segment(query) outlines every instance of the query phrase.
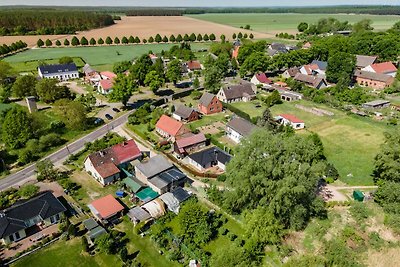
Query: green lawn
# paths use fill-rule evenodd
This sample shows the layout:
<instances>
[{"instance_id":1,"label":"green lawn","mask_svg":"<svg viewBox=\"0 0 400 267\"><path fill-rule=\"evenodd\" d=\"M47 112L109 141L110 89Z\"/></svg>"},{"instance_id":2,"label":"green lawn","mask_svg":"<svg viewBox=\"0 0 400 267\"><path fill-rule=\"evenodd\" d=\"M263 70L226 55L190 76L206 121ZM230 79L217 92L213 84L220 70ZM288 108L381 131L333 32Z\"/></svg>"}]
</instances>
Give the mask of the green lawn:
<instances>
[{"instance_id":1,"label":"green lawn","mask_svg":"<svg viewBox=\"0 0 400 267\"><path fill-rule=\"evenodd\" d=\"M220 122L224 123L226 122L225 117L229 114L223 113L219 113L215 114L204 116L199 120L189 123L189 125L195 129L208 125L210 125L216 122Z\"/></svg>"},{"instance_id":2,"label":"green lawn","mask_svg":"<svg viewBox=\"0 0 400 267\"><path fill-rule=\"evenodd\" d=\"M325 148L325 153L329 161L333 163L338 170L342 181L352 185L372 185L373 183L371 176L373 168L374 158L379 151L380 147L384 139L384 132L392 131L397 128L386 125L385 122L379 122L375 121L370 118L364 118L354 115L349 115L340 111L331 109L321 105L319 107L336 113L331 117L326 116L320 117L301 110L295 107L295 103L286 103L279 105L273 106L271 110L274 116L283 113L290 113L305 121L307 130L298 132L301 133L316 132L321 138ZM307 106L318 106L306 101L301 101L300 104Z\"/></svg>"},{"instance_id":3,"label":"green lawn","mask_svg":"<svg viewBox=\"0 0 400 267\"><path fill-rule=\"evenodd\" d=\"M13 62L11 63L14 70L20 73L21 72L33 72L37 70L38 66L38 60L30 60L32 61L17 62ZM85 63L82 59L78 57L74 57L73 59L77 67L82 67L86 64ZM45 59L42 61L44 61L48 64L58 64L58 59Z\"/></svg>"},{"instance_id":4,"label":"green lawn","mask_svg":"<svg viewBox=\"0 0 400 267\"><path fill-rule=\"evenodd\" d=\"M263 116L262 115L266 107L265 103L263 101L257 100L253 100L255 101L247 102L241 102L231 103L232 106L241 110L246 113L250 115L251 119L252 118L259 116ZM261 107L257 107L257 105L261 105Z\"/></svg>"},{"instance_id":5,"label":"green lawn","mask_svg":"<svg viewBox=\"0 0 400 267\"><path fill-rule=\"evenodd\" d=\"M10 104L0 103L0 112L7 109L12 107L12 104Z\"/></svg>"},{"instance_id":6,"label":"green lawn","mask_svg":"<svg viewBox=\"0 0 400 267\"><path fill-rule=\"evenodd\" d=\"M377 30L384 30L390 28L395 22L400 20L400 16L382 15L369 15L361 14L363 15L340 14L294 14L290 13L286 14L276 14L268 13L260 14L244 13L242 14L211 14L191 15L190 17L197 19L204 20L236 27L244 26L249 24L254 31L265 32L267 33L280 31L284 32L297 30L297 25L301 22L314 23L323 18L333 17L341 21L349 21L350 23L354 23L364 19L371 19L373 23L372 26Z\"/></svg>"},{"instance_id":7,"label":"green lawn","mask_svg":"<svg viewBox=\"0 0 400 267\"><path fill-rule=\"evenodd\" d=\"M88 47L71 47L49 48L31 49L6 58L4 60L14 65L16 62L15 69L23 68L26 64L23 62L29 62L41 60L47 60L58 59L64 56L68 56L72 57L81 58L86 62L93 66L104 65L110 66L114 63L126 60L131 60L140 56L150 51L154 53L159 53L163 50L169 50L174 44L148 44L144 45L132 45L110 46ZM191 44L193 51L210 47L208 43L196 43ZM34 65L35 69L38 65Z\"/></svg>"},{"instance_id":8,"label":"green lawn","mask_svg":"<svg viewBox=\"0 0 400 267\"><path fill-rule=\"evenodd\" d=\"M107 266L120 266L123 264L116 255L97 254L93 257L82 253L82 248L81 241L78 237L69 241L58 241L54 244L20 260L10 266L17 267L23 267L27 266L34 267L62 267L66 266L71 267L91 267L100 266L98 267Z\"/></svg>"}]
</instances>

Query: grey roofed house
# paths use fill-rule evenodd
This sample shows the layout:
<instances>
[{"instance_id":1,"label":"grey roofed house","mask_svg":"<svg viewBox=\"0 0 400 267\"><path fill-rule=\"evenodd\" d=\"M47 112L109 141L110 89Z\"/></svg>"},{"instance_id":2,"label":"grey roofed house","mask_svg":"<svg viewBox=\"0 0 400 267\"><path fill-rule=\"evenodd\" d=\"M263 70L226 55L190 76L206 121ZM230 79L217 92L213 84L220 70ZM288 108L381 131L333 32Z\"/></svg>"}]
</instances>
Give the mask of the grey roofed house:
<instances>
[{"instance_id":1,"label":"grey roofed house","mask_svg":"<svg viewBox=\"0 0 400 267\"><path fill-rule=\"evenodd\" d=\"M43 65L39 66L39 69L43 75L52 74L58 74L63 73L76 72L77 70L77 66L74 64L76 63L71 63L67 64L61 64Z\"/></svg>"},{"instance_id":2,"label":"grey roofed house","mask_svg":"<svg viewBox=\"0 0 400 267\"><path fill-rule=\"evenodd\" d=\"M184 202L186 200L191 196L186 190L181 187L177 187L171 192L180 203Z\"/></svg>"},{"instance_id":3,"label":"grey roofed house","mask_svg":"<svg viewBox=\"0 0 400 267\"><path fill-rule=\"evenodd\" d=\"M324 72L327 68L328 63L324 61L314 60L311 62L311 66L313 64L317 65L320 70L324 70Z\"/></svg>"},{"instance_id":4,"label":"grey roofed house","mask_svg":"<svg viewBox=\"0 0 400 267\"><path fill-rule=\"evenodd\" d=\"M143 161L135 166L139 171L145 175L148 179L157 175L169 169L173 168L173 165L161 155L157 155L157 156L150 158L149 160Z\"/></svg>"},{"instance_id":5,"label":"grey roofed house","mask_svg":"<svg viewBox=\"0 0 400 267\"><path fill-rule=\"evenodd\" d=\"M247 95L248 96L254 96L257 94L253 91L251 83L244 83L242 84L229 86L226 88L224 88L222 89L224 93L226 98L228 101L234 99L241 98Z\"/></svg>"},{"instance_id":6,"label":"grey roofed house","mask_svg":"<svg viewBox=\"0 0 400 267\"><path fill-rule=\"evenodd\" d=\"M273 56L280 53L288 53L288 51L286 45L281 43L273 43L271 44L270 44L267 50L267 52L269 56Z\"/></svg>"},{"instance_id":7,"label":"grey roofed house","mask_svg":"<svg viewBox=\"0 0 400 267\"><path fill-rule=\"evenodd\" d=\"M248 121L240 117L235 117L228 122L226 126L232 129L237 132L243 136L246 136L250 135L252 131L256 128L256 126Z\"/></svg>"},{"instance_id":8,"label":"grey roofed house","mask_svg":"<svg viewBox=\"0 0 400 267\"><path fill-rule=\"evenodd\" d=\"M92 218L90 218L84 221L83 222L84 225L87 230L90 230L95 228L100 225Z\"/></svg>"},{"instance_id":9,"label":"grey roofed house","mask_svg":"<svg viewBox=\"0 0 400 267\"><path fill-rule=\"evenodd\" d=\"M314 76L306 75L301 73L297 73L295 77L293 78L297 81L303 82L310 86L311 86L318 89L322 87L322 85L327 85L326 81L323 78Z\"/></svg>"},{"instance_id":10,"label":"grey roofed house","mask_svg":"<svg viewBox=\"0 0 400 267\"><path fill-rule=\"evenodd\" d=\"M375 100L363 104L361 105L365 108L382 108L389 107L390 105L390 101L384 100Z\"/></svg>"},{"instance_id":11,"label":"grey roofed house","mask_svg":"<svg viewBox=\"0 0 400 267\"><path fill-rule=\"evenodd\" d=\"M145 210L142 208L138 206L129 210L128 214L127 214L130 219L135 222L144 222L149 220L152 218L150 214Z\"/></svg>"},{"instance_id":12,"label":"grey roofed house","mask_svg":"<svg viewBox=\"0 0 400 267\"><path fill-rule=\"evenodd\" d=\"M177 115L183 119L185 119L189 118L193 111L196 111L193 108L185 106L186 105L179 105L173 113Z\"/></svg>"},{"instance_id":13,"label":"grey roofed house","mask_svg":"<svg viewBox=\"0 0 400 267\"><path fill-rule=\"evenodd\" d=\"M150 179L148 181L159 189L162 189L171 185L175 182L180 182L186 178L186 175L176 168L175 167L173 168L165 171Z\"/></svg>"},{"instance_id":14,"label":"grey roofed house","mask_svg":"<svg viewBox=\"0 0 400 267\"><path fill-rule=\"evenodd\" d=\"M38 223L53 216L61 213L66 211L66 209L60 201L50 192L46 192L24 202L16 204L6 209L1 212L0 221L0 238L3 238L13 234L21 230L26 229L34 225L31 220L33 219ZM38 218L40 220L36 221Z\"/></svg>"},{"instance_id":15,"label":"grey roofed house","mask_svg":"<svg viewBox=\"0 0 400 267\"><path fill-rule=\"evenodd\" d=\"M199 102L198 103L202 105L207 107L211 102L215 96L216 95L206 92L205 92L199 100Z\"/></svg>"},{"instance_id":16,"label":"grey roofed house","mask_svg":"<svg viewBox=\"0 0 400 267\"><path fill-rule=\"evenodd\" d=\"M202 166L207 166L211 163L216 162L220 162L224 165L226 165L231 159L231 155L229 154L217 147L212 147L195 153L188 156L189 158L197 163ZM214 165L216 164L212 164L210 165Z\"/></svg>"},{"instance_id":17,"label":"grey roofed house","mask_svg":"<svg viewBox=\"0 0 400 267\"><path fill-rule=\"evenodd\" d=\"M364 68L370 65L374 64L378 57L374 56L356 55L356 66L359 68Z\"/></svg>"},{"instance_id":18,"label":"grey roofed house","mask_svg":"<svg viewBox=\"0 0 400 267\"><path fill-rule=\"evenodd\" d=\"M362 78L367 79L389 83L393 80L393 77L385 74L376 73L367 71L357 70L354 75L354 76Z\"/></svg>"}]
</instances>

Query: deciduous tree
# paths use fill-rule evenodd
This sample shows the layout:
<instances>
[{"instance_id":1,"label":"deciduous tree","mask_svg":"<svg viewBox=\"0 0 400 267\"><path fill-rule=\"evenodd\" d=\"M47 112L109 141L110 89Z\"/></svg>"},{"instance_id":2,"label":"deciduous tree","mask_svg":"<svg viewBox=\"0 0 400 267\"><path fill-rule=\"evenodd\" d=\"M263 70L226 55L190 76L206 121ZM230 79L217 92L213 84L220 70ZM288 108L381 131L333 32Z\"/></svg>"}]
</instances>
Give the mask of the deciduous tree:
<instances>
[{"instance_id":1,"label":"deciduous tree","mask_svg":"<svg viewBox=\"0 0 400 267\"><path fill-rule=\"evenodd\" d=\"M18 107L14 107L7 112L1 126L2 128L2 139L5 145L10 148L13 149L24 147L26 143L33 135L32 119L27 112L22 109Z\"/></svg>"},{"instance_id":2,"label":"deciduous tree","mask_svg":"<svg viewBox=\"0 0 400 267\"><path fill-rule=\"evenodd\" d=\"M145 85L149 86L151 90L155 93L157 92L159 88L160 88L164 85L165 81L164 78L155 71L151 71L146 75L145 82L144 80Z\"/></svg>"},{"instance_id":3,"label":"deciduous tree","mask_svg":"<svg viewBox=\"0 0 400 267\"><path fill-rule=\"evenodd\" d=\"M12 91L14 96L19 97L36 96L36 91L35 87L37 82L37 78L32 75L25 75L23 76L19 76L14 83L12 87Z\"/></svg>"}]
</instances>

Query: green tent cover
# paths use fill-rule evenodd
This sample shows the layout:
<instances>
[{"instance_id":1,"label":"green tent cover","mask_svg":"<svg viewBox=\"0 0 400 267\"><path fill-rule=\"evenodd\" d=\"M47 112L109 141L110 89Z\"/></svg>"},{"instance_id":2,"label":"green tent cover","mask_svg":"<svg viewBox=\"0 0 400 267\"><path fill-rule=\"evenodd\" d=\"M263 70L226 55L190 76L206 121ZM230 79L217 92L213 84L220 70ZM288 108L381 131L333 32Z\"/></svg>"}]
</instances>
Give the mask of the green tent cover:
<instances>
[{"instance_id":1,"label":"green tent cover","mask_svg":"<svg viewBox=\"0 0 400 267\"><path fill-rule=\"evenodd\" d=\"M123 182L124 184L131 189L133 193L137 193L142 187L143 186L132 179L128 177L123 180Z\"/></svg>"},{"instance_id":2,"label":"green tent cover","mask_svg":"<svg viewBox=\"0 0 400 267\"><path fill-rule=\"evenodd\" d=\"M136 193L136 195L141 201L146 202L150 201L154 199L160 195L149 187L146 188Z\"/></svg>"},{"instance_id":3,"label":"green tent cover","mask_svg":"<svg viewBox=\"0 0 400 267\"><path fill-rule=\"evenodd\" d=\"M357 190L356 190L354 191L353 192L353 198L358 201L362 202L364 199L364 195L361 191Z\"/></svg>"}]
</instances>

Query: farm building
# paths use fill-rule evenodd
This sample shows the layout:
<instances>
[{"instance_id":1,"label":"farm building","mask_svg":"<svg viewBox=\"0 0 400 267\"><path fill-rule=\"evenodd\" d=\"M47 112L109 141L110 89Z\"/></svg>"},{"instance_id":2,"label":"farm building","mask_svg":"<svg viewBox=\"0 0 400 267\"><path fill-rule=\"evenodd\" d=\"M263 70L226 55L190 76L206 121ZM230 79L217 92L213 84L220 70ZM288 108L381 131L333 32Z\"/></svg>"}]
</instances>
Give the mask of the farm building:
<instances>
[{"instance_id":1,"label":"farm building","mask_svg":"<svg viewBox=\"0 0 400 267\"><path fill-rule=\"evenodd\" d=\"M279 88L281 89L277 89L280 95L282 100L290 102L291 101L295 101L303 99L303 94L296 92L287 90L283 88Z\"/></svg>"},{"instance_id":2,"label":"farm building","mask_svg":"<svg viewBox=\"0 0 400 267\"><path fill-rule=\"evenodd\" d=\"M250 135L252 131L257 127L245 119L239 117L235 117L228 122L226 126L226 133L227 137L236 143L240 143L240 140L244 137L246 137Z\"/></svg>"},{"instance_id":3,"label":"farm building","mask_svg":"<svg viewBox=\"0 0 400 267\"><path fill-rule=\"evenodd\" d=\"M85 82L91 84L89 85L97 86L101 78L100 73L93 69L92 68L89 64L85 64L82 70L85 76L84 79Z\"/></svg>"},{"instance_id":4,"label":"farm building","mask_svg":"<svg viewBox=\"0 0 400 267\"><path fill-rule=\"evenodd\" d=\"M267 51L268 55L272 57L279 54L284 54L288 53L289 50L287 48L285 44L279 43L273 43L268 46Z\"/></svg>"},{"instance_id":5,"label":"farm building","mask_svg":"<svg viewBox=\"0 0 400 267\"><path fill-rule=\"evenodd\" d=\"M390 107L390 101L384 100L376 100L362 104L363 108L371 108L376 109Z\"/></svg>"},{"instance_id":6,"label":"farm building","mask_svg":"<svg viewBox=\"0 0 400 267\"><path fill-rule=\"evenodd\" d=\"M107 223L113 219L118 217L123 214L124 208L111 194L104 197L98 199L94 201L90 204L88 206L91 212L98 220L102 222Z\"/></svg>"},{"instance_id":7,"label":"farm building","mask_svg":"<svg viewBox=\"0 0 400 267\"><path fill-rule=\"evenodd\" d=\"M375 63L377 59L377 57L375 56L357 55L356 56L356 67L359 69L361 69L371 65Z\"/></svg>"},{"instance_id":8,"label":"farm building","mask_svg":"<svg viewBox=\"0 0 400 267\"><path fill-rule=\"evenodd\" d=\"M142 154L135 141L134 140L130 140L119 144L115 145L107 149L90 154L84 161L85 170L91 175L100 183L104 186L112 183L116 180L120 178L120 168L124 168L131 162L142 157Z\"/></svg>"},{"instance_id":9,"label":"farm building","mask_svg":"<svg viewBox=\"0 0 400 267\"><path fill-rule=\"evenodd\" d=\"M305 127L305 122L299 119L295 116L290 114L282 114L276 117L276 118L278 122L284 125L288 125L292 127L293 129L298 130L306 128Z\"/></svg>"},{"instance_id":10,"label":"farm building","mask_svg":"<svg viewBox=\"0 0 400 267\"><path fill-rule=\"evenodd\" d=\"M311 87L318 89L326 88L327 87L327 83L325 80L325 79L319 77L307 75L300 73L299 73L293 78L297 81L302 82Z\"/></svg>"},{"instance_id":11,"label":"farm building","mask_svg":"<svg viewBox=\"0 0 400 267\"><path fill-rule=\"evenodd\" d=\"M184 137L179 139L175 141L174 146L174 151L179 157L183 157L193 152L206 146L207 140L204 134L202 133L198 133L200 134L194 134L187 137Z\"/></svg>"},{"instance_id":12,"label":"farm building","mask_svg":"<svg viewBox=\"0 0 400 267\"><path fill-rule=\"evenodd\" d=\"M359 71L357 70L354 75L355 78L358 84L362 86L370 87L377 90L382 90L392 85L395 79L391 76L384 74L377 73L366 71Z\"/></svg>"},{"instance_id":13,"label":"farm building","mask_svg":"<svg viewBox=\"0 0 400 267\"><path fill-rule=\"evenodd\" d=\"M362 71L365 71L380 74L384 74L389 76L394 77L396 76L397 70L396 66L391 62L384 62L380 63L375 63L368 66L362 69Z\"/></svg>"},{"instance_id":14,"label":"farm building","mask_svg":"<svg viewBox=\"0 0 400 267\"><path fill-rule=\"evenodd\" d=\"M179 121L183 121L188 122L194 121L199 119L199 115L197 111L190 107L188 107L184 105L179 105L175 110L172 115L173 118Z\"/></svg>"},{"instance_id":15,"label":"farm building","mask_svg":"<svg viewBox=\"0 0 400 267\"><path fill-rule=\"evenodd\" d=\"M219 99L213 94L206 92L205 92L200 99L198 103L198 108L199 112L205 115L209 115L212 114L222 112L223 106Z\"/></svg>"},{"instance_id":16,"label":"farm building","mask_svg":"<svg viewBox=\"0 0 400 267\"><path fill-rule=\"evenodd\" d=\"M226 103L241 102L241 101L246 102L250 101L256 97L256 94L252 87L252 83L244 83L242 84L229 86L226 88L221 88L217 95L217 98L221 101Z\"/></svg>"},{"instance_id":17,"label":"farm building","mask_svg":"<svg viewBox=\"0 0 400 267\"><path fill-rule=\"evenodd\" d=\"M196 71L200 71L204 68L203 67L200 62L196 60L192 60L192 61L185 62L182 66L183 70L183 73L188 73Z\"/></svg>"},{"instance_id":18,"label":"farm building","mask_svg":"<svg viewBox=\"0 0 400 267\"><path fill-rule=\"evenodd\" d=\"M6 245L20 240L29 235L30 229L38 228L42 229L59 222L63 215L66 209L63 205L50 191L44 193L25 201L25 202L15 204L8 208L1 211L2 216L0 216L0 236L2 243Z\"/></svg>"},{"instance_id":19,"label":"farm building","mask_svg":"<svg viewBox=\"0 0 400 267\"><path fill-rule=\"evenodd\" d=\"M177 139L176 138L181 136L187 133L190 133L190 131L183 123L176 120L166 115L162 115L160 119L158 121L155 126L156 130L157 133L163 137L173 142Z\"/></svg>"},{"instance_id":20,"label":"farm building","mask_svg":"<svg viewBox=\"0 0 400 267\"><path fill-rule=\"evenodd\" d=\"M187 157L187 163L202 172L203 172L210 168L217 166L217 167L225 172L227 163L231 160L231 155L222 150L217 147L211 147L192 154Z\"/></svg>"},{"instance_id":21,"label":"farm building","mask_svg":"<svg viewBox=\"0 0 400 267\"><path fill-rule=\"evenodd\" d=\"M79 78L79 73L77 67L74 63L71 63L67 64L60 64L46 65L42 65L38 67L38 74L40 78L56 79L60 81L66 81L71 79L75 79Z\"/></svg>"}]
</instances>

